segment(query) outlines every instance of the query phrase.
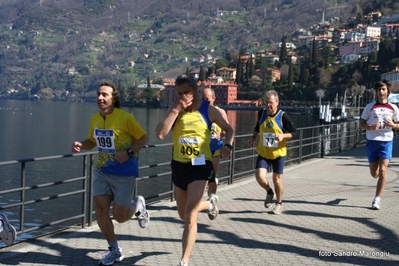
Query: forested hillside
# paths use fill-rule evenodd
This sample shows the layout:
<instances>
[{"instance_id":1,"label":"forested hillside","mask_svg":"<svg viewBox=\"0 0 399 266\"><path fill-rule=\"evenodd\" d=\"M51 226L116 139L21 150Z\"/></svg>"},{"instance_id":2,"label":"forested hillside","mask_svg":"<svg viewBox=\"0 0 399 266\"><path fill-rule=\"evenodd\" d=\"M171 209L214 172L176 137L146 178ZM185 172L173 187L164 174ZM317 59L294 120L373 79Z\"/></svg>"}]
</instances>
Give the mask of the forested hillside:
<instances>
[{"instance_id":1,"label":"forested hillside","mask_svg":"<svg viewBox=\"0 0 399 266\"><path fill-rule=\"evenodd\" d=\"M155 80L160 78L173 77L189 68L199 68L199 63L192 60L208 54L214 58L225 58L228 54L232 60L242 47L251 54L261 49L274 49L277 42L281 41L282 35L289 35L296 29L309 27L321 21L322 9L326 11L326 19L340 16L341 22L352 16L364 11L362 6L371 10L375 1L378 5L381 1L347 0L336 1L316 0L205 0L201 1L173 0L38 0L31 1L21 0L1 0L0 5L0 76L3 85L0 89L0 93L11 90L25 91L27 95L48 89L52 93L61 93L67 90L73 93L81 94L95 88L100 80L109 79L127 86L144 83L148 75ZM390 3L387 8L396 7L396 1L382 1ZM217 16L217 10L227 11L223 15ZM129 67L130 62L134 62L134 67Z\"/></svg>"}]
</instances>

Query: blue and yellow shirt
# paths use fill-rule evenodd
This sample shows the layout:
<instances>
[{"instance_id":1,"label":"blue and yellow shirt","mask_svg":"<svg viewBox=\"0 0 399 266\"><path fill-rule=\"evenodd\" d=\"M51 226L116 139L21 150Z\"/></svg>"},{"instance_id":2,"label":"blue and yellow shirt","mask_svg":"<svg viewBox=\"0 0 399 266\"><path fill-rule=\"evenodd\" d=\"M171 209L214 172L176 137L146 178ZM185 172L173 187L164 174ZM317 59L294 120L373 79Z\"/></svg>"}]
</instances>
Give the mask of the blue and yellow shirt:
<instances>
[{"instance_id":1,"label":"blue and yellow shirt","mask_svg":"<svg viewBox=\"0 0 399 266\"><path fill-rule=\"evenodd\" d=\"M121 163L115 160L115 154L121 152L128 150L135 142L137 140L146 135L146 132L140 125L133 115L125 111L118 108L114 108L113 112L107 115L105 119L101 116L100 111L92 116L90 124L90 131L88 135L88 139L96 143L99 151L97 167L102 173L126 176L138 176L138 153L128 159L128 161Z\"/></svg>"},{"instance_id":2,"label":"blue and yellow shirt","mask_svg":"<svg viewBox=\"0 0 399 266\"><path fill-rule=\"evenodd\" d=\"M256 148L256 152L264 158L269 159L275 159L281 157L286 156L287 152L285 139L279 142L275 138L276 134L283 134L282 117L284 113L281 109L274 117L268 116L266 109L262 115L259 121L259 142Z\"/></svg>"}]
</instances>

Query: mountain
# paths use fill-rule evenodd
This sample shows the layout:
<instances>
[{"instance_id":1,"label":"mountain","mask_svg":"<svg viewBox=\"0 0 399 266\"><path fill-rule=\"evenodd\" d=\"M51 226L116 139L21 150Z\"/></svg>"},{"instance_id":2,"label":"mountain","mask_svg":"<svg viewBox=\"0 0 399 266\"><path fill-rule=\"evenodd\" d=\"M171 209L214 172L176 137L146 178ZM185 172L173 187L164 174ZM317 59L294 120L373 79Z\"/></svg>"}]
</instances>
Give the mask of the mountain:
<instances>
[{"instance_id":1,"label":"mountain","mask_svg":"<svg viewBox=\"0 0 399 266\"><path fill-rule=\"evenodd\" d=\"M28 95L39 91L50 94L67 90L72 92L81 93L97 88L99 81L107 79L129 86L144 83L149 74L152 79L173 77L190 69L199 68L200 63L200 56L233 60L241 48L252 54L261 49L275 49L276 43L280 41L283 35L290 36L295 29L309 27L320 22L324 10L326 20L333 17L340 17L342 22L360 11L359 0L336 1L316 0L205 0L201 1L173 0L169 1L151 0L25 0L1 0L0 5L0 72L1 83L0 94L12 90L24 91Z\"/></svg>"}]
</instances>

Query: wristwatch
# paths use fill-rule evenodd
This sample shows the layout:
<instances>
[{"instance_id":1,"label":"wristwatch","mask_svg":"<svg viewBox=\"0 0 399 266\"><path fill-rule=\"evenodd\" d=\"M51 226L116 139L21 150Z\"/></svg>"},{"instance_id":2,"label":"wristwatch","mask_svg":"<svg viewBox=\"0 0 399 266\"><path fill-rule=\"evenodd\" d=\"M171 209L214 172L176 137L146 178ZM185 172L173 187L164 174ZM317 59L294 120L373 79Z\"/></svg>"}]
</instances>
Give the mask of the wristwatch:
<instances>
[{"instance_id":1,"label":"wristwatch","mask_svg":"<svg viewBox=\"0 0 399 266\"><path fill-rule=\"evenodd\" d=\"M227 144L224 144L224 146L228 147L231 151L233 148L233 146L229 144L225 143Z\"/></svg>"},{"instance_id":2,"label":"wristwatch","mask_svg":"<svg viewBox=\"0 0 399 266\"><path fill-rule=\"evenodd\" d=\"M132 149L128 149L130 150L127 150L128 156L130 157L134 155L134 153Z\"/></svg>"}]
</instances>

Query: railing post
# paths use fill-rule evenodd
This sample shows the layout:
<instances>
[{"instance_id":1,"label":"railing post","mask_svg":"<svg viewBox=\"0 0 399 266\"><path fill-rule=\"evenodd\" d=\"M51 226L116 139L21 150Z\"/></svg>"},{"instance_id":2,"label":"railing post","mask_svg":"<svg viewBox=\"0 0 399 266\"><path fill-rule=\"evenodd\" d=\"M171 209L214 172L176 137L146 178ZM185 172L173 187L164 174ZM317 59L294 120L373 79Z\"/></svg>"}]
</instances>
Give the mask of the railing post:
<instances>
[{"instance_id":1,"label":"railing post","mask_svg":"<svg viewBox=\"0 0 399 266\"><path fill-rule=\"evenodd\" d=\"M234 139L233 146L233 147L230 160L230 175L229 179L228 184L232 184L233 183L234 175L234 169L235 165L234 163L235 157L235 152L236 142Z\"/></svg>"},{"instance_id":2,"label":"railing post","mask_svg":"<svg viewBox=\"0 0 399 266\"><path fill-rule=\"evenodd\" d=\"M88 225L91 226L92 226L93 218L93 214L92 216L93 210L94 200L92 195L93 181L93 173L94 159L94 155L92 154L90 154L89 159L89 170L88 168L89 176L88 174L89 182L88 181L89 186L88 193L89 205L88 210L89 208Z\"/></svg>"},{"instance_id":3,"label":"railing post","mask_svg":"<svg viewBox=\"0 0 399 266\"><path fill-rule=\"evenodd\" d=\"M360 139L359 134L360 133L359 126L359 120L356 120L354 123L355 133L356 139L355 144L356 142L355 147L357 147L357 146L360 142L361 137Z\"/></svg>"},{"instance_id":4,"label":"railing post","mask_svg":"<svg viewBox=\"0 0 399 266\"><path fill-rule=\"evenodd\" d=\"M82 210L83 214L82 221L82 228L85 228L88 216L87 211L88 211L87 206L88 199L87 196L88 191L88 187L87 172L88 174L87 167L87 156L85 155L84 154L82 162L83 164L83 176L85 176L86 177L83 182L83 188L84 192L82 195Z\"/></svg>"},{"instance_id":5,"label":"railing post","mask_svg":"<svg viewBox=\"0 0 399 266\"><path fill-rule=\"evenodd\" d=\"M171 177L171 195L170 193L171 202L173 202L175 198L174 187L173 179Z\"/></svg>"},{"instance_id":6,"label":"railing post","mask_svg":"<svg viewBox=\"0 0 399 266\"><path fill-rule=\"evenodd\" d=\"M320 141L320 158L323 158L324 156L324 128L325 127L321 126L319 131Z\"/></svg>"},{"instance_id":7,"label":"railing post","mask_svg":"<svg viewBox=\"0 0 399 266\"><path fill-rule=\"evenodd\" d=\"M301 164L302 158L302 152L303 146L302 148L303 144L302 146L303 142L303 130L300 129L299 132L299 148L298 157L299 155L298 159L298 163Z\"/></svg>"},{"instance_id":8,"label":"railing post","mask_svg":"<svg viewBox=\"0 0 399 266\"><path fill-rule=\"evenodd\" d=\"M26 177L25 170L26 166L25 162L22 162L21 165L21 186L22 190L20 195L20 199L22 204L20 210L20 231L22 232L24 231L25 217L25 191Z\"/></svg>"}]
</instances>

